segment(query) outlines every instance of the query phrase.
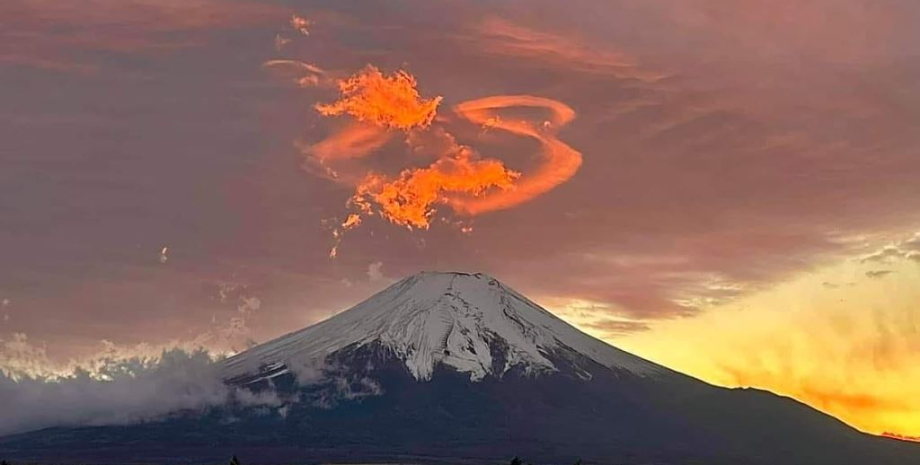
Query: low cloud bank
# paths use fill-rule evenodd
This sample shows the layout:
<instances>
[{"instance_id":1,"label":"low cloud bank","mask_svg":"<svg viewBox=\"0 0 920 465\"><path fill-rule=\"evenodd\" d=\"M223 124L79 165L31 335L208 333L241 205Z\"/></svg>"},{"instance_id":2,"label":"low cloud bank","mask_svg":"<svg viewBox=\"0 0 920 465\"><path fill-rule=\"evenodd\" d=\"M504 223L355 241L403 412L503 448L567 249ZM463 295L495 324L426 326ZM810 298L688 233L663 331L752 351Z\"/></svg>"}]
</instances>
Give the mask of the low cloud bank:
<instances>
[{"instance_id":1,"label":"low cloud bank","mask_svg":"<svg viewBox=\"0 0 920 465\"><path fill-rule=\"evenodd\" d=\"M159 418L173 412L187 410L200 411L232 402L246 406L267 405L276 406L282 403L273 392L256 393L228 386L221 379L220 366L207 352L170 349L155 359L139 358L105 361L92 372L78 367L71 375L52 377L17 375L0 371L0 435L17 433L58 426L89 426L130 424Z\"/></svg>"},{"instance_id":2,"label":"low cloud bank","mask_svg":"<svg viewBox=\"0 0 920 465\"><path fill-rule=\"evenodd\" d=\"M374 366L369 363L353 365L324 358L295 358L284 361L298 386L294 391L275 389L271 383L258 391L225 384L221 361L203 349L169 348L156 357L145 356L124 357L107 353L75 365L64 374L38 370L35 366L48 361L41 348L30 344L22 335L0 347L0 383L0 436L56 427L126 425L159 420L180 412L204 413L213 408L249 409L260 414L272 412L284 418L293 410L333 408L342 402L355 401L384 394L382 386L372 378Z\"/></svg>"}]
</instances>

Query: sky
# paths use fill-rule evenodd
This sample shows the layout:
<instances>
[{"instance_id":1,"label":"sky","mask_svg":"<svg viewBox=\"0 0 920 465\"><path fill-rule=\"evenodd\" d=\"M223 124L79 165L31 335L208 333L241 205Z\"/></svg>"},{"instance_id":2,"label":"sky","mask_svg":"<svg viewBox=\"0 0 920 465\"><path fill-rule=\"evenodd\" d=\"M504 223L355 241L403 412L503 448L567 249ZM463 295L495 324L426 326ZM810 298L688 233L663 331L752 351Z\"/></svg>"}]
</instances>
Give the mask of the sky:
<instances>
[{"instance_id":1,"label":"sky","mask_svg":"<svg viewBox=\"0 0 920 465\"><path fill-rule=\"evenodd\" d=\"M0 370L39 377L98 365L98 360L152 355L177 347L231 353L329 317L407 275L423 270L464 270L490 273L582 329L615 345L718 385L760 387L794 397L870 433L920 437L920 255L920 52L920 4L911 0L713 0L675 1L601 0L393 1L89 0L78 5L54 0L6 0L0 8Z\"/></svg>"}]
</instances>

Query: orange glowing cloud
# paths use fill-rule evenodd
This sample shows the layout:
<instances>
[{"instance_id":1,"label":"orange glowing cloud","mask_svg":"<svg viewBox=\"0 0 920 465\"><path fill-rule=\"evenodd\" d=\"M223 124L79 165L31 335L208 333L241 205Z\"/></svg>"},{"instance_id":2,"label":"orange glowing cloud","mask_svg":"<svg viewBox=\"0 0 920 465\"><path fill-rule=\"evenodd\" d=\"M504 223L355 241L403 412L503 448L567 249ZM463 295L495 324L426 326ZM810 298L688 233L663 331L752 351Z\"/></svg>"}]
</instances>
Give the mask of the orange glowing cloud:
<instances>
[{"instance_id":1,"label":"orange glowing cloud","mask_svg":"<svg viewBox=\"0 0 920 465\"><path fill-rule=\"evenodd\" d=\"M506 167L502 161L495 159L481 159L472 148L460 145L447 131L440 127L435 131L426 131L427 136L415 130L409 133L407 143L423 153L435 146L436 161L426 168L407 168L394 179L378 173L369 173L356 184L356 193L349 202L364 214L378 214L392 223L412 229L428 229L438 205L446 205L459 215L470 216L513 207L530 200L569 180L583 163L581 154L555 137L555 132L575 118L575 112L565 104L551 99L522 95L518 96L495 96L463 103L454 108L458 115L478 125L534 139L540 143L539 165L525 175ZM357 123L311 147L312 160L327 168L329 176L340 180L338 172L328 167L328 161L359 158L380 147L389 138L377 126ZM513 107L537 108L549 111L549 117L537 121L522 119L502 119L498 111Z\"/></svg>"},{"instance_id":2,"label":"orange glowing cloud","mask_svg":"<svg viewBox=\"0 0 920 465\"><path fill-rule=\"evenodd\" d=\"M392 133L372 124L357 122L352 122L337 132L325 139L311 146L304 148L304 153L308 156L304 168L313 173L317 167L321 174L336 181L348 184L356 184L364 174L355 175L345 170L337 170L332 167L332 162L359 159L365 157L381 147L391 139Z\"/></svg>"},{"instance_id":3,"label":"orange glowing cloud","mask_svg":"<svg viewBox=\"0 0 920 465\"><path fill-rule=\"evenodd\" d=\"M521 175L506 168L501 161L493 159L478 159L468 147L460 147L454 156L441 158L427 168L404 170L397 179L389 181L383 176L372 174L357 186L357 192L353 200L354 204L361 206L365 212L371 212L371 200L377 205L381 215L393 223L411 228L427 229L435 209L435 205L449 203L451 195L462 194L475 198L492 189L506 190L512 188L515 180Z\"/></svg>"},{"instance_id":4,"label":"orange glowing cloud","mask_svg":"<svg viewBox=\"0 0 920 465\"><path fill-rule=\"evenodd\" d=\"M556 137L557 131L575 118L575 111L564 103L546 98L524 95L494 96L461 103L452 109L461 119L486 128L538 141L540 149L536 156L537 167L522 171L513 170L497 158L482 158L474 148L459 144L447 127L459 119L447 117L435 120L442 97L423 98L419 92L416 77L402 70L387 75L374 66L369 65L352 76L334 82L340 93L337 101L314 105L319 114L330 117L344 116L351 120L323 140L301 148L306 157L305 169L356 189L347 204L353 211L349 219L333 228L335 243L329 256L336 257L343 234L362 223L362 216L379 216L394 224L412 229L428 229L440 207L446 207L456 214L468 217L516 206L547 192L570 179L582 164L582 154ZM404 140L416 159L421 156L435 159L426 166L409 166L392 175L362 166L362 160L383 147L399 133L404 133ZM286 60L266 62L266 67L278 67L317 77L319 84L326 82L327 73L314 65ZM537 109L546 114L540 117L503 119L502 111L517 108ZM441 217L446 223L458 225L465 234L473 230L471 226Z\"/></svg>"},{"instance_id":5,"label":"orange glowing cloud","mask_svg":"<svg viewBox=\"0 0 920 465\"><path fill-rule=\"evenodd\" d=\"M350 115L358 120L393 129L408 130L415 128L423 128L430 125L435 116L442 97L435 97L431 99L422 99L418 93L416 78L404 71L398 71L390 76L385 76L378 68L369 65L365 69L348 79L339 81L338 85L342 95L338 101L330 104L319 104L315 106L319 113L326 116Z\"/></svg>"},{"instance_id":6,"label":"orange glowing cloud","mask_svg":"<svg viewBox=\"0 0 920 465\"><path fill-rule=\"evenodd\" d=\"M360 225L362 220L359 214L350 214L345 221L333 230L333 235L335 242L329 253L329 258L336 258L338 251L338 247L345 232Z\"/></svg>"},{"instance_id":7,"label":"orange glowing cloud","mask_svg":"<svg viewBox=\"0 0 920 465\"><path fill-rule=\"evenodd\" d=\"M560 102L545 98L523 95L517 96L495 96L466 102L454 107L457 113L474 123L493 129L503 130L516 135L532 138L540 142L542 149L539 155L541 163L537 169L519 179L512 189L508 189L486 196L476 198L456 199L451 203L454 209L461 213L472 216L487 212L510 208L530 200L548 191L569 180L578 170L582 163L582 154L555 137L555 133L558 129L573 120L575 116L574 110ZM512 107L533 107L546 109L551 112L550 118L538 123L521 119L501 119L496 110Z\"/></svg>"}]
</instances>

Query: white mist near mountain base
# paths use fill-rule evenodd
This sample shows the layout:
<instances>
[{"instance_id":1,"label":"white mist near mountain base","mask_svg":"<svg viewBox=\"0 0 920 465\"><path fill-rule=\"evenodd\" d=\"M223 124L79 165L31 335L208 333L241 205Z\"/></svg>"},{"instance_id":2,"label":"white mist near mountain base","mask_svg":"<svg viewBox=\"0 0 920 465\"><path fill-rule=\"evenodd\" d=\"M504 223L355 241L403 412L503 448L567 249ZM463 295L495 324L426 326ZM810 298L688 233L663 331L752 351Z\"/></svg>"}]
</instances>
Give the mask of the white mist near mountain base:
<instances>
[{"instance_id":1,"label":"white mist near mountain base","mask_svg":"<svg viewBox=\"0 0 920 465\"><path fill-rule=\"evenodd\" d=\"M108 425L125 425L158 418L171 412L182 410L200 410L224 404L232 400L248 405L275 405L280 401L270 392L257 394L223 384L219 375L219 365L205 352L187 352L176 349L163 352L157 359L143 359L113 360L101 367L96 375L80 370L72 375L58 378L12 377L0 371L0 434L6 434L57 426Z\"/></svg>"}]
</instances>

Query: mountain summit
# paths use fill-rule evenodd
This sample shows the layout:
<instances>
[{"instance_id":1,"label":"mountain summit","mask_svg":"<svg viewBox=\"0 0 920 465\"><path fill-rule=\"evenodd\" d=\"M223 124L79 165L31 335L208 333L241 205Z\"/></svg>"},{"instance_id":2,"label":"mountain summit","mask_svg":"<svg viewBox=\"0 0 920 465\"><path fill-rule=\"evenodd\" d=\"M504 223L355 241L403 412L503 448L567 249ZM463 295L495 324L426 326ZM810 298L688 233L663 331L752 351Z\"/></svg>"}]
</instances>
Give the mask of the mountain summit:
<instances>
[{"instance_id":1,"label":"mountain summit","mask_svg":"<svg viewBox=\"0 0 920 465\"><path fill-rule=\"evenodd\" d=\"M376 343L392 351L404 364L416 380L429 381L437 364L442 364L462 373L468 373L471 380L478 381L489 375L500 376L516 366L529 373L558 371L548 356L573 351L608 368L625 370L643 377L667 371L661 367L613 347L581 332L489 275L452 272L423 272L404 279L352 308L323 322L256 347L229 360L226 366L227 379L245 377L256 371L263 373L263 379L287 373L289 364L319 359L347 347L358 347ZM504 349L500 364L494 351L500 346Z\"/></svg>"},{"instance_id":2,"label":"mountain summit","mask_svg":"<svg viewBox=\"0 0 920 465\"><path fill-rule=\"evenodd\" d=\"M218 407L180 412L152 421L130 425L49 429L0 439L0 455L24 461L64 463L198 463L222 461L231 451L256 463L501 463L518 454L535 463L596 463L634 465L920 465L920 446L866 435L799 402L759 390L716 387L652 363L586 335L493 278L482 274L427 272L408 277L354 307L320 323L253 348L222 363L222 382L249 395Z\"/></svg>"}]
</instances>

